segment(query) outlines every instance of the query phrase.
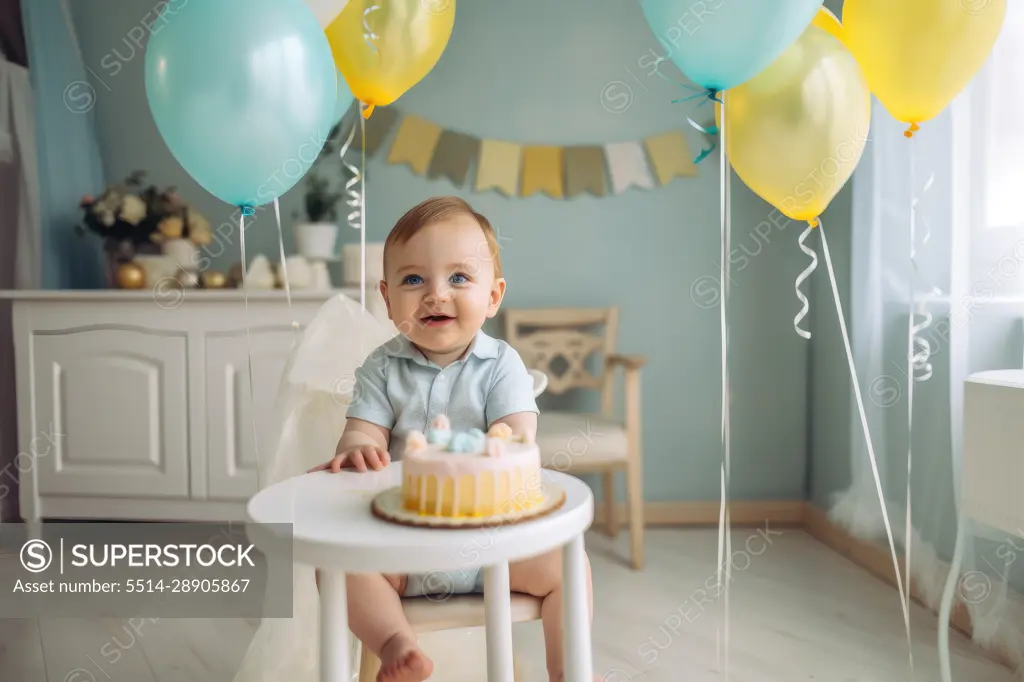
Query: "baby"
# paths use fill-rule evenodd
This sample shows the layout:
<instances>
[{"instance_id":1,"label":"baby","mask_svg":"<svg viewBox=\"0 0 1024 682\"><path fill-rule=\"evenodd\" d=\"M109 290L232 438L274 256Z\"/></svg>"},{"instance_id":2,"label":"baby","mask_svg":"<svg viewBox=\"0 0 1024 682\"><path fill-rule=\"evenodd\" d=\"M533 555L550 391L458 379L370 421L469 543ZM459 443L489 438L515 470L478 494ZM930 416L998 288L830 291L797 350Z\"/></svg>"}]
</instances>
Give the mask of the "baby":
<instances>
[{"instance_id":1,"label":"baby","mask_svg":"<svg viewBox=\"0 0 1024 682\"><path fill-rule=\"evenodd\" d=\"M536 434L538 410L533 395L533 381L519 355L508 344L482 333L483 322L497 313L505 293L497 242L489 221L456 196L427 199L406 213L397 223L384 244L384 277L379 286L390 316L402 334L374 351L357 371L354 398L347 413L347 424L332 460L312 470L338 471L342 468L378 470L388 465L410 431L426 432L436 417L447 414L453 430L476 428L485 432L495 424L506 424L514 433L533 438ZM418 682L431 676L433 664L421 650L403 611L400 597L428 594L438 587L437 576L347 575L350 628L357 638L382 661L377 682ZM561 552L556 551L509 565L510 590L542 598L542 617L546 648L546 663L551 682L563 679L561 604ZM444 593L482 593L482 570L452 571Z\"/></svg>"}]
</instances>

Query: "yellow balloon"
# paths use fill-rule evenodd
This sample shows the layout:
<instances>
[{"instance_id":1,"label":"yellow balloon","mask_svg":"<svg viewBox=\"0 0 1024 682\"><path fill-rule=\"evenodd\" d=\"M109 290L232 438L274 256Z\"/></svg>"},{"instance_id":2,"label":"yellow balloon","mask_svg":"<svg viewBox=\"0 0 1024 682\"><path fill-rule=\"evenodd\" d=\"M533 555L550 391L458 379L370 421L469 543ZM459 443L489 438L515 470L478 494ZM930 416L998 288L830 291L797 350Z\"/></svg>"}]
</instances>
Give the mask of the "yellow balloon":
<instances>
[{"instance_id":1,"label":"yellow balloon","mask_svg":"<svg viewBox=\"0 0 1024 682\"><path fill-rule=\"evenodd\" d=\"M455 0L349 0L346 6L325 30L337 67L344 77L355 98L368 105L363 115L368 117L375 106L385 106L392 103L424 78L436 64L446 47L454 25Z\"/></svg>"},{"instance_id":2,"label":"yellow balloon","mask_svg":"<svg viewBox=\"0 0 1024 682\"><path fill-rule=\"evenodd\" d=\"M1006 12L1006 0L846 0L843 9L843 28L846 44L861 64L872 91L893 117L911 125L908 136L922 123L936 117L969 82L988 58L1002 27Z\"/></svg>"},{"instance_id":3,"label":"yellow balloon","mask_svg":"<svg viewBox=\"0 0 1024 682\"><path fill-rule=\"evenodd\" d=\"M824 30L840 40L844 40L842 32L842 26L838 18L829 10L826 7L822 6L812 21L812 25Z\"/></svg>"},{"instance_id":4,"label":"yellow balloon","mask_svg":"<svg viewBox=\"0 0 1024 682\"><path fill-rule=\"evenodd\" d=\"M791 219L817 224L817 219L852 175L864 151L870 127L871 94L862 71L852 55L841 42L821 29L811 26L775 62L749 81L724 93L725 111L724 135L729 159L737 174L748 187Z\"/></svg>"}]
</instances>

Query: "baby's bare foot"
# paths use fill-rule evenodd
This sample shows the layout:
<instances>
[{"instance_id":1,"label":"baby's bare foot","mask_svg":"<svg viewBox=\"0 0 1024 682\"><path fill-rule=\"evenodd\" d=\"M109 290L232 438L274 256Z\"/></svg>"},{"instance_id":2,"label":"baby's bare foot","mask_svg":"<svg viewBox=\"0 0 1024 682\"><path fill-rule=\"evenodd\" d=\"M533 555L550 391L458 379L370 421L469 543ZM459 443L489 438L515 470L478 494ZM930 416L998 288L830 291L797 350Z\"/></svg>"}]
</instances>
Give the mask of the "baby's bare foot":
<instances>
[{"instance_id":1,"label":"baby's bare foot","mask_svg":"<svg viewBox=\"0 0 1024 682\"><path fill-rule=\"evenodd\" d=\"M377 682L422 682L431 676L433 666L432 661L419 649L416 640L397 635L386 643L381 653L381 669L377 676Z\"/></svg>"}]
</instances>

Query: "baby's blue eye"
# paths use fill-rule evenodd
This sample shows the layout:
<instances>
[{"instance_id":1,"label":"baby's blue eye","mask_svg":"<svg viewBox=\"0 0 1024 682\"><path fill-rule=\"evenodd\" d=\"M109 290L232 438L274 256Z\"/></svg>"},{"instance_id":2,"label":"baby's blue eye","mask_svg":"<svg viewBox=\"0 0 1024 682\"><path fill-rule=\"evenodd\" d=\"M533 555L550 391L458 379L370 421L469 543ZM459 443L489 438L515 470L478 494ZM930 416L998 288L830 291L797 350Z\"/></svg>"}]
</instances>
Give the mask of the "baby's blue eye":
<instances>
[{"instance_id":1,"label":"baby's blue eye","mask_svg":"<svg viewBox=\"0 0 1024 682\"><path fill-rule=\"evenodd\" d=\"M407 275L403 280L403 284L415 285L423 283L423 279L418 275Z\"/></svg>"},{"instance_id":2,"label":"baby's blue eye","mask_svg":"<svg viewBox=\"0 0 1024 682\"><path fill-rule=\"evenodd\" d=\"M464 275L460 273L456 273L451 276L450 281L454 284L462 284L467 282L468 278Z\"/></svg>"}]
</instances>

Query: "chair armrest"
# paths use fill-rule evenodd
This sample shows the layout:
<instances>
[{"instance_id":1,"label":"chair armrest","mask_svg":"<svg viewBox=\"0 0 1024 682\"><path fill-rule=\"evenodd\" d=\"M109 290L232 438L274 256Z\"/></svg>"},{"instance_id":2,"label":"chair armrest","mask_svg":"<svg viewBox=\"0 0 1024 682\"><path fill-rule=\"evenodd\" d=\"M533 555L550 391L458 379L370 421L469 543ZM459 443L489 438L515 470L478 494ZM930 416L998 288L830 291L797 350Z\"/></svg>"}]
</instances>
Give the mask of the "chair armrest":
<instances>
[{"instance_id":1,"label":"chair armrest","mask_svg":"<svg viewBox=\"0 0 1024 682\"><path fill-rule=\"evenodd\" d=\"M607 356L606 361L607 366L612 367L619 365L623 366L627 370L639 370L646 364L647 360L645 356L632 355L612 354Z\"/></svg>"}]
</instances>

